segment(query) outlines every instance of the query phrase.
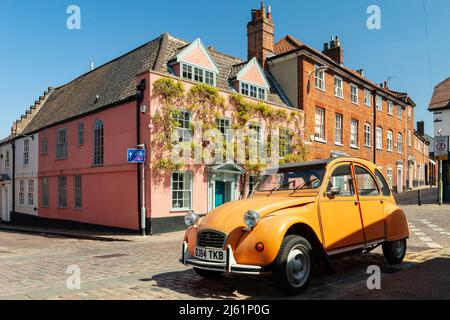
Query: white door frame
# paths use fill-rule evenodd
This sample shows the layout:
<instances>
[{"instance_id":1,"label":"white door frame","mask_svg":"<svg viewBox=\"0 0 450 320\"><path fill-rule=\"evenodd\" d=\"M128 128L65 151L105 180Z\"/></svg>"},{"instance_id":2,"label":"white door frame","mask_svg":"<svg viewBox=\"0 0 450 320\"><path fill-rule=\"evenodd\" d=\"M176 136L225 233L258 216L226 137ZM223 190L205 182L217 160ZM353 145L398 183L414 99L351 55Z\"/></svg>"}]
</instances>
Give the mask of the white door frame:
<instances>
[{"instance_id":1,"label":"white door frame","mask_svg":"<svg viewBox=\"0 0 450 320\"><path fill-rule=\"evenodd\" d=\"M402 193L403 191L403 166L401 165L397 165L397 173L396 171L397 177L397 193ZM399 173L400 171L400 175Z\"/></svg>"}]
</instances>

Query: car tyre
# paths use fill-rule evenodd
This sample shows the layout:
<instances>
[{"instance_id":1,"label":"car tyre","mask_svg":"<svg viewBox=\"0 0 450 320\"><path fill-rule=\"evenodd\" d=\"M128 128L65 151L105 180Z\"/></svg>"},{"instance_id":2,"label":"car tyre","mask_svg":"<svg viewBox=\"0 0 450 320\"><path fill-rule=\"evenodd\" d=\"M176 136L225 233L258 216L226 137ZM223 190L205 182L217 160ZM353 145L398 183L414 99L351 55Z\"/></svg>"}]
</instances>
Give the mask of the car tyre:
<instances>
[{"instance_id":1,"label":"car tyre","mask_svg":"<svg viewBox=\"0 0 450 320\"><path fill-rule=\"evenodd\" d=\"M406 239L396 240L398 241L387 242L383 243L382 247L385 258L389 264L398 264L402 262L405 256L407 247L407 243Z\"/></svg>"},{"instance_id":2,"label":"car tyre","mask_svg":"<svg viewBox=\"0 0 450 320\"><path fill-rule=\"evenodd\" d=\"M303 237L296 235L289 235L284 238L275 262L273 273L274 279L283 291L288 294L293 295L302 293L306 288L310 280L312 263L312 248L309 242Z\"/></svg>"},{"instance_id":3,"label":"car tyre","mask_svg":"<svg viewBox=\"0 0 450 320\"><path fill-rule=\"evenodd\" d=\"M223 273L224 272L208 270L198 268L194 268L194 271L200 276L206 279L216 279L221 277Z\"/></svg>"}]
</instances>

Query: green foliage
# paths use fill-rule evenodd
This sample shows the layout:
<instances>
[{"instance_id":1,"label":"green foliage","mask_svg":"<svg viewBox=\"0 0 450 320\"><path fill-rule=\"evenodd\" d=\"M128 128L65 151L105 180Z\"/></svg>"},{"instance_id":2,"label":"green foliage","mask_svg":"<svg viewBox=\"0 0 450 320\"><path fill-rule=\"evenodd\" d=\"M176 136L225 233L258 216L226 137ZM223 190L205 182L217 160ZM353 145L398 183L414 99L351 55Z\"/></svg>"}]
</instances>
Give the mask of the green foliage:
<instances>
[{"instance_id":1,"label":"green foliage","mask_svg":"<svg viewBox=\"0 0 450 320\"><path fill-rule=\"evenodd\" d=\"M162 77L154 82L153 89L154 95L161 97L164 100L170 103L172 103L176 100L184 97L185 88L183 83L179 81L176 81L170 78Z\"/></svg>"}]
</instances>

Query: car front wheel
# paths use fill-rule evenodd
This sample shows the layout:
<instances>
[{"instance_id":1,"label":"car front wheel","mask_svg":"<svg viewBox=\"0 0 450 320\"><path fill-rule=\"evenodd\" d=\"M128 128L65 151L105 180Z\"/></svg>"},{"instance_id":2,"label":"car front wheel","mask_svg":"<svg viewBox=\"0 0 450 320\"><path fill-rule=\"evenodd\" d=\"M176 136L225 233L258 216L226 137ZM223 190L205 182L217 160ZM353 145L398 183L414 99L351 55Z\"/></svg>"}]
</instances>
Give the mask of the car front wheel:
<instances>
[{"instance_id":1,"label":"car front wheel","mask_svg":"<svg viewBox=\"0 0 450 320\"><path fill-rule=\"evenodd\" d=\"M303 237L295 235L289 235L284 238L280 250L276 259L275 267L273 273L274 279L284 292L291 294L299 294L305 290L309 281L311 273L312 251L310 243Z\"/></svg>"},{"instance_id":2,"label":"car front wheel","mask_svg":"<svg viewBox=\"0 0 450 320\"><path fill-rule=\"evenodd\" d=\"M387 242L383 243L382 247L384 256L389 264L398 264L402 262L404 258L406 253L407 245L406 239L396 240L398 241Z\"/></svg>"}]
</instances>

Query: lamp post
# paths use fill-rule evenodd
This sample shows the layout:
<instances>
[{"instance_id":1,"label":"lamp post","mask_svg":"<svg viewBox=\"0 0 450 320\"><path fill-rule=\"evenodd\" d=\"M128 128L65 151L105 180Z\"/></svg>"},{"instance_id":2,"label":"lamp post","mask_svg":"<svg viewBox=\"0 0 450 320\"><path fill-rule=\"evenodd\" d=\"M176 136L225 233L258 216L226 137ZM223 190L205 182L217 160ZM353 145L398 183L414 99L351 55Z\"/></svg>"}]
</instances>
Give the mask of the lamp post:
<instances>
[{"instance_id":1,"label":"lamp post","mask_svg":"<svg viewBox=\"0 0 450 320\"><path fill-rule=\"evenodd\" d=\"M142 191L141 200L141 208L140 212L141 224L140 222L141 228L141 236L145 236L146 224L146 206L145 195L146 197L145 188L145 162L139 164L137 164L141 166L141 186L142 184L141 193ZM141 149L146 150L146 146L145 144L141 144L137 146L137 147Z\"/></svg>"}]
</instances>

